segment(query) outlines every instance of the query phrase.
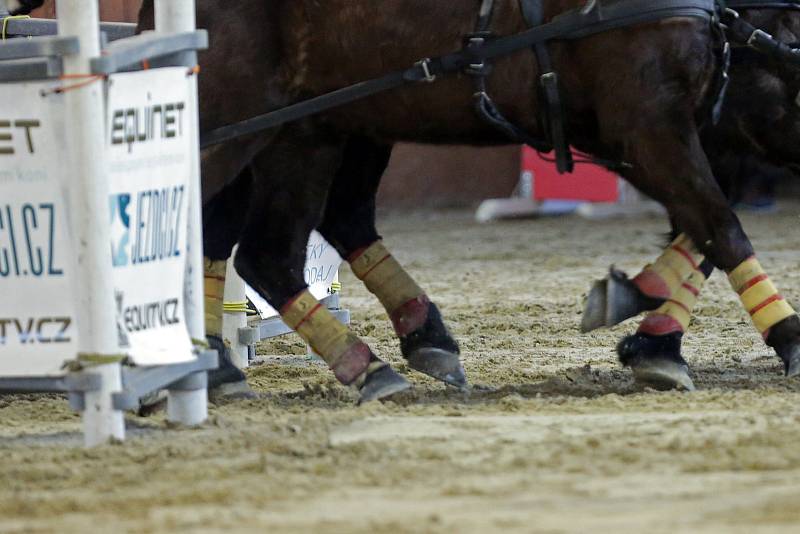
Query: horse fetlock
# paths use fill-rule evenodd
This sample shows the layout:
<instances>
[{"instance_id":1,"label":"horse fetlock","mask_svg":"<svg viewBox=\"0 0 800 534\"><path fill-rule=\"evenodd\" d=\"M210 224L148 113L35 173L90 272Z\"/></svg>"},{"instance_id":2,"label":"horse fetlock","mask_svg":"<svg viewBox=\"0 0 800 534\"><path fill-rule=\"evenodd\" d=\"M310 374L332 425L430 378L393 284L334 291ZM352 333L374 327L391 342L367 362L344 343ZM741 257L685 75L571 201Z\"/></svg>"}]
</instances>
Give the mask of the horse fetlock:
<instances>
[{"instance_id":1,"label":"horse fetlock","mask_svg":"<svg viewBox=\"0 0 800 534\"><path fill-rule=\"evenodd\" d=\"M779 347L786 345L788 340L800 335L800 325L796 325L797 318L796 313L790 304L784 299L763 269L757 259L753 256L743 262L728 274L729 280L733 288L739 295L744 307L750 315L754 325L770 346ZM786 324L781 325L786 319L791 319Z\"/></svg>"},{"instance_id":2,"label":"horse fetlock","mask_svg":"<svg viewBox=\"0 0 800 534\"><path fill-rule=\"evenodd\" d=\"M370 246L351 255L349 261L352 271L379 300L391 317L398 335L402 336L415 330L424 324L428 304L428 300L424 292L391 254L381 241L377 241Z\"/></svg>"},{"instance_id":3,"label":"horse fetlock","mask_svg":"<svg viewBox=\"0 0 800 534\"><path fill-rule=\"evenodd\" d=\"M288 326L297 332L328 365L342 384L349 385L355 383L368 369L371 362L377 360L368 346L356 336L344 325L306 289L284 306L281 311L281 317Z\"/></svg>"},{"instance_id":4,"label":"horse fetlock","mask_svg":"<svg viewBox=\"0 0 800 534\"><path fill-rule=\"evenodd\" d=\"M703 255L699 252L691 239L685 234L680 234L662 253L653 264L646 266L641 273L634 278L633 282L645 296L662 299L668 299L678 291L686 280L697 270L704 259Z\"/></svg>"},{"instance_id":5,"label":"horse fetlock","mask_svg":"<svg viewBox=\"0 0 800 534\"><path fill-rule=\"evenodd\" d=\"M689 373L689 368L688 364L681 355L681 345L682 333L676 332L665 335L656 336L640 333L623 338L617 346L619 359L623 366L629 367L632 371L636 382L644 386L662 390L676 389L689 391L693 391L695 387Z\"/></svg>"},{"instance_id":6,"label":"horse fetlock","mask_svg":"<svg viewBox=\"0 0 800 534\"><path fill-rule=\"evenodd\" d=\"M669 300L647 316L640 326L638 332L657 336L686 331L691 320L692 311L696 303L700 290L706 279L706 274L699 269L694 271Z\"/></svg>"}]
</instances>

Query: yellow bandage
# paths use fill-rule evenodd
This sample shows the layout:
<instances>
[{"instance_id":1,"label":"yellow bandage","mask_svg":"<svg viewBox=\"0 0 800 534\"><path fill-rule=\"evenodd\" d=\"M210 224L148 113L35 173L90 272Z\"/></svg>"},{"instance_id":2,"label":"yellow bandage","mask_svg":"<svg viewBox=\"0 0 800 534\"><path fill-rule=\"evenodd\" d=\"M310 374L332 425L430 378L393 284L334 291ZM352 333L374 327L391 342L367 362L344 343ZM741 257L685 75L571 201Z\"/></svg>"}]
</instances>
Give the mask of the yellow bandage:
<instances>
[{"instance_id":1,"label":"yellow bandage","mask_svg":"<svg viewBox=\"0 0 800 534\"><path fill-rule=\"evenodd\" d=\"M698 252L690 238L684 234L680 234L654 263L645 268L658 274L668 287L671 294L675 294L683 282L696 270L705 257Z\"/></svg>"},{"instance_id":2,"label":"yellow bandage","mask_svg":"<svg viewBox=\"0 0 800 534\"><path fill-rule=\"evenodd\" d=\"M389 252L381 241L377 241L368 248L350 263L353 273L364 282L369 291L376 295L387 311L391 313L410 301L422 296L424 292Z\"/></svg>"},{"instance_id":3,"label":"yellow bandage","mask_svg":"<svg viewBox=\"0 0 800 534\"><path fill-rule=\"evenodd\" d=\"M699 270L695 270L690 276L673 295L673 298L668 301L659 309L663 314L668 315L675 319L682 327L684 331L687 329L691 320L691 314L697 300L700 291L706 279L705 275Z\"/></svg>"},{"instance_id":4,"label":"yellow bandage","mask_svg":"<svg viewBox=\"0 0 800 534\"><path fill-rule=\"evenodd\" d=\"M353 334L325 307L307 290L293 300L282 312L281 316L285 323L299 334L312 348L316 353L320 355L331 368L335 368L342 358L354 344L360 343L358 337Z\"/></svg>"},{"instance_id":5,"label":"yellow bandage","mask_svg":"<svg viewBox=\"0 0 800 534\"><path fill-rule=\"evenodd\" d=\"M756 258L752 257L745 261L735 269L729 273L729 279L732 286L739 294L743 305L750 315L756 328L763 334L776 324L785 319L795 314L793 308L785 301L767 275Z\"/></svg>"},{"instance_id":6,"label":"yellow bandage","mask_svg":"<svg viewBox=\"0 0 800 534\"><path fill-rule=\"evenodd\" d=\"M221 337L222 333L224 295L227 261L214 261L204 258L204 291L205 313L206 334Z\"/></svg>"}]
</instances>

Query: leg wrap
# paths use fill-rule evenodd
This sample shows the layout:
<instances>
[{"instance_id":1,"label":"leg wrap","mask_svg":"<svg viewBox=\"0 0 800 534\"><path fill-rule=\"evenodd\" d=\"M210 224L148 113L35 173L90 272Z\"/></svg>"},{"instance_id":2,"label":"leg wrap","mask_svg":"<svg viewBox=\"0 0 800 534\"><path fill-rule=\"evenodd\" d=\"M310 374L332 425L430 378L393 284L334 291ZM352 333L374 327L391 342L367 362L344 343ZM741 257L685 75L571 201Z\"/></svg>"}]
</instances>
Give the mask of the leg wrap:
<instances>
[{"instance_id":1,"label":"leg wrap","mask_svg":"<svg viewBox=\"0 0 800 534\"><path fill-rule=\"evenodd\" d=\"M204 279L205 325L207 335L221 337L222 333L223 309L224 292L227 262L225 261L214 261L204 258Z\"/></svg>"},{"instance_id":2,"label":"leg wrap","mask_svg":"<svg viewBox=\"0 0 800 534\"><path fill-rule=\"evenodd\" d=\"M371 363L380 362L373 356L369 347L337 320L329 310L322 305L309 291L304 290L282 308L281 315L285 323L299 334L325 361L333 371L337 379L345 385L349 385L357 381L371 367Z\"/></svg>"},{"instance_id":3,"label":"leg wrap","mask_svg":"<svg viewBox=\"0 0 800 534\"><path fill-rule=\"evenodd\" d=\"M661 255L654 264L649 265L638 275L633 279L633 283L647 296L665 299L669 299L674 293L680 289L683 283L698 267L703 260L703 255L699 253L690 238L682 233Z\"/></svg>"},{"instance_id":4,"label":"leg wrap","mask_svg":"<svg viewBox=\"0 0 800 534\"><path fill-rule=\"evenodd\" d=\"M423 291L390 253L380 240L367 248L356 252L349 259L352 271L380 301L388 312L398 336L403 337L419 329L425 324L430 306L430 301Z\"/></svg>"},{"instance_id":5,"label":"leg wrap","mask_svg":"<svg viewBox=\"0 0 800 534\"><path fill-rule=\"evenodd\" d=\"M684 333L688 327L694 306L701 289L706 280L706 275L698 268L689 277L678 289L669 300L656 310L652 312L647 316L638 329L638 333L660 336L677 332Z\"/></svg>"},{"instance_id":6,"label":"leg wrap","mask_svg":"<svg viewBox=\"0 0 800 534\"><path fill-rule=\"evenodd\" d=\"M755 257L751 257L728 274L732 286L739 295L745 308L751 316L754 324L761 334L766 338L769 333L770 328L785 319L795 314L793 309L779 293Z\"/></svg>"}]
</instances>

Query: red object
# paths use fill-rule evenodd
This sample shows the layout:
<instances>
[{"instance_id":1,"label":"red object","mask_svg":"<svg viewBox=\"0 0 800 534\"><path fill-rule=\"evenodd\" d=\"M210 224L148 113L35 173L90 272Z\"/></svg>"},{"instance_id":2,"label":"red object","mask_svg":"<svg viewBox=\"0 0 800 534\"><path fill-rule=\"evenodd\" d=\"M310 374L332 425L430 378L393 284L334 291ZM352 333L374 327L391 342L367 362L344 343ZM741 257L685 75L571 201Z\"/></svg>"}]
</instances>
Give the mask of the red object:
<instances>
[{"instance_id":1,"label":"red object","mask_svg":"<svg viewBox=\"0 0 800 534\"><path fill-rule=\"evenodd\" d=\"M522 171L532 173L533 185L533 199L538 201L543 200L569 200L595 202L616 202L619 197L618 181L619 177L615 174L601 167L590 164L577 164L572 174L559 174L554 164L544 160L532 149L526 146L522 151ZM549 159L553 159L554 153L544 155Z\"/></svg>"}]
</instances>

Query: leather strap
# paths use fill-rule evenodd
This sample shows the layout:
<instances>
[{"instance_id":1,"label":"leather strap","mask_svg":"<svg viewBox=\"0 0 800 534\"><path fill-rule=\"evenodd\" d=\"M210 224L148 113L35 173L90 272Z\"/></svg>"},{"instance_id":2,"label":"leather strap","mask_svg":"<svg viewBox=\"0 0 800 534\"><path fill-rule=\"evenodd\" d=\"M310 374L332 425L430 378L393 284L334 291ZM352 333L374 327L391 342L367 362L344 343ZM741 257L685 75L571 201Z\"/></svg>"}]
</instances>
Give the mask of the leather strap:
<instances>
[{"instance_id":1,"label":"leather strap","mask_svg":"<svg viewBox=\"0 0 800 534\"><path fill-rule=\"evenodd\" d=\"M205 148L242 136L256 133L362 99L381 92L397 88L410 83L435 81L438 76L461 71L470 65L506 55L551 40L572 40L617 28L650 22L673 17L693 17L711 21L716 9L716 0L627 0L585 13L582 9L568 11L556 17L551 21L515 35L496 38L478 46L471 47L433 59L424 59L406 70L362 82L231 125L207 132L201 137L201 147Z\"/></svg>"}]
</instances>

